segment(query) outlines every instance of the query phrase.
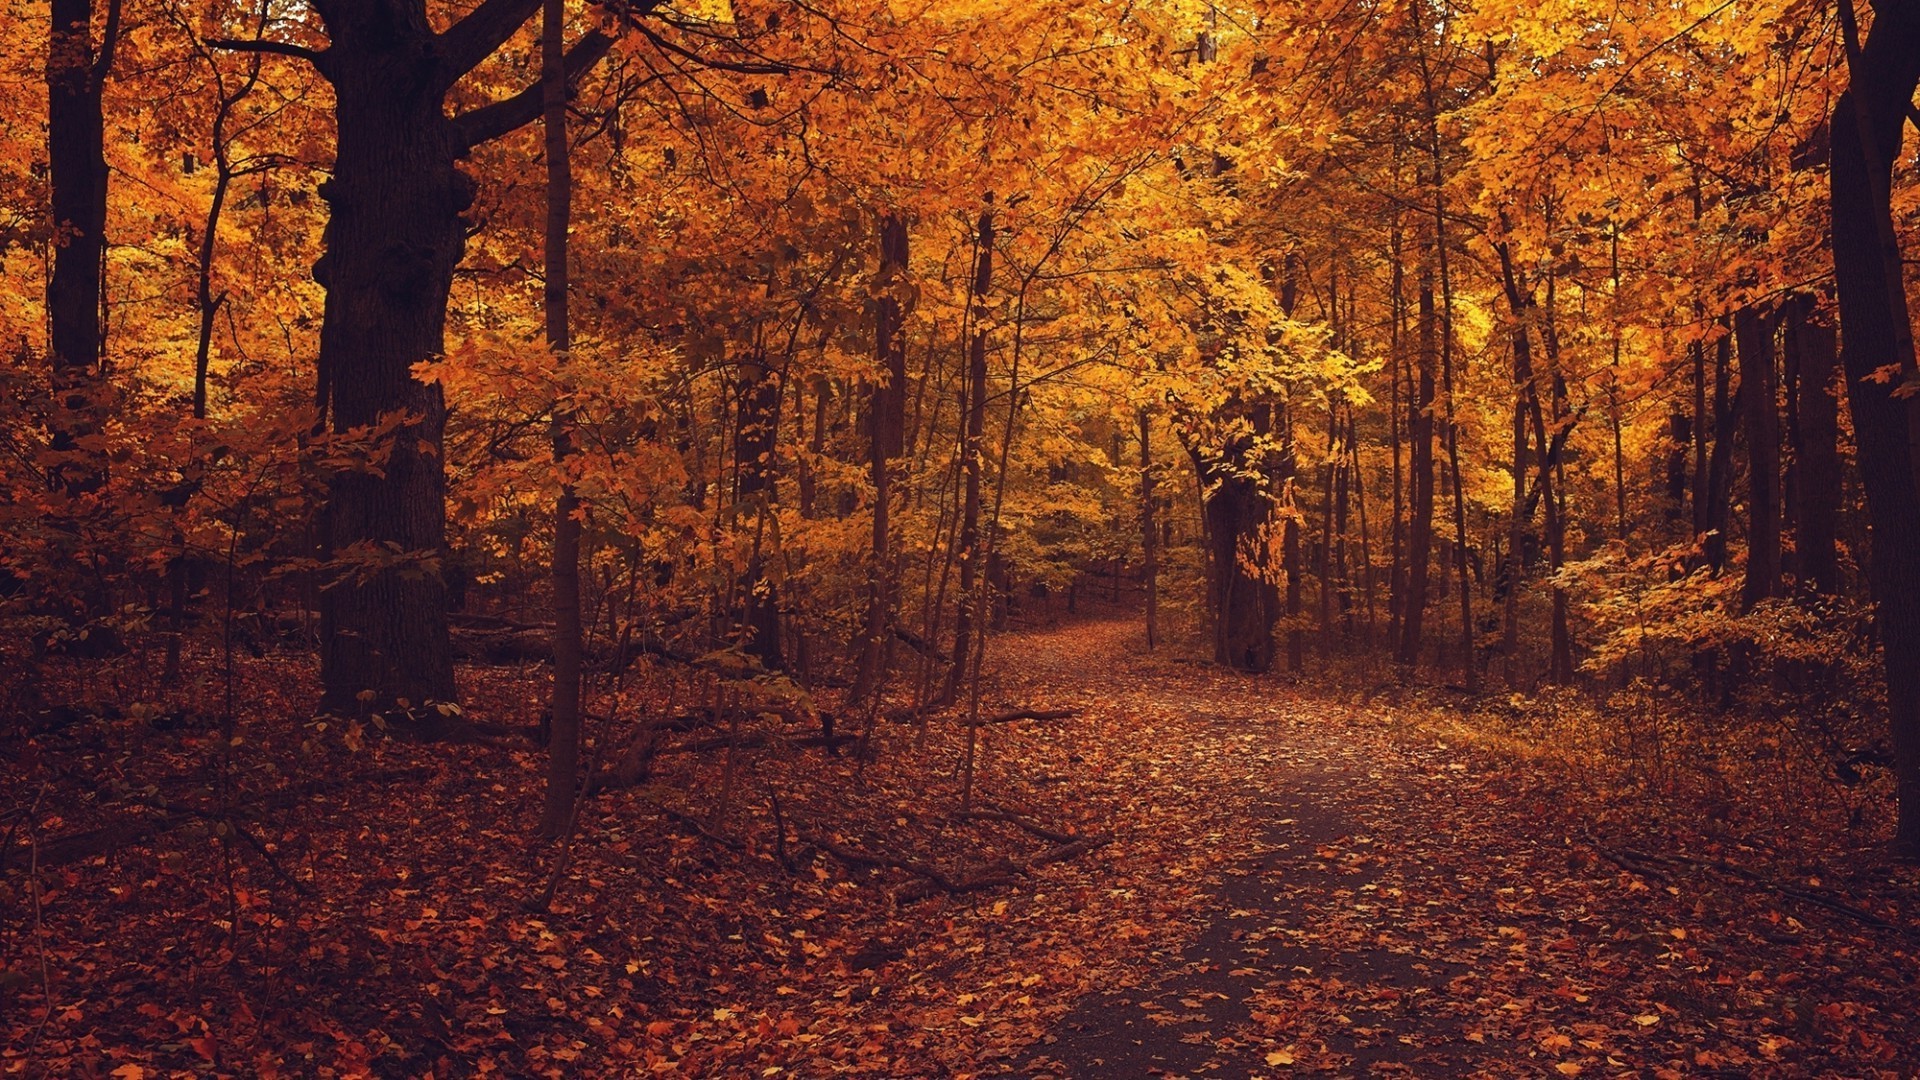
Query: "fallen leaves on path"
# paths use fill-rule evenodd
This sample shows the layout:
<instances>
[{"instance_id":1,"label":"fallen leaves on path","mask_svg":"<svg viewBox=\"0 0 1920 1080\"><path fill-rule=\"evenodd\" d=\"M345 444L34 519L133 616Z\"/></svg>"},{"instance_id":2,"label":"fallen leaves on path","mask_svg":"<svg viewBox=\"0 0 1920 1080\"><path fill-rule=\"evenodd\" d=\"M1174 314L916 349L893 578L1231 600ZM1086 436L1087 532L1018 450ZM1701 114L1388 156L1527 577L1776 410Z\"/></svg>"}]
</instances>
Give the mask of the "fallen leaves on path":
<instances>
[{"instance_id":1,"label":"fallen leaves on path","mask_svg":"<svg viewBox=\"0 0 1920 1080\"><path fill-rule=\"evenodd\" d=\"M193 789L230 753L246 790L272 791L299 777L423 767L426 778L323 795L248 817L262 852L209 832L176 831L40 874L38 923L9 919L5 1072L47 1075L491 1075L876 1076L1101 1075L1067 1058L1066 1023L1091 993L1134 995L1155 1038L1191 1049L1208 1076L1392 1070L1446 1052L1479 1074L1911 1075L1917 1050L1903 1031L1916 992L1914 940L1711 873L1633 873L1582 839L1590 817L1553 777L1436 741L1397 717L1326 694L1140 654L1131 623L1096 622L996 638L988 709L1075 709L1073 717L981 728L978 816L956 817L962 726L937 717L919 750L912 725L883 725L874 763L774 743L752 753L721 819L722 754L666 756L646 787L603 794L586 807L570 869L549 912L524 909L550 873L552 851L527 845L540 767L530 747L413 745L370 739L360 751L288 717L305 690L270 661L247 670L251 716L238 747L213 747L206 734L110 720L41 747L50 789L72 785L71 822L42 809L34 834L51 837L125 810L123 791ZM476 712L507 720L538 691L525 673L481 672ZM955 881L1002 872L1011 883L952 896L910 869L922 863ZM1239 959L1193 983L1185 950L1215 940ZM1112 842L1042 866L1033 862L1063 839L1100 835ZM829 854L828 846L890 857L866 866ZM6 882L17 912L26 877L10 866Z\"/></svg>"}]
</instances>

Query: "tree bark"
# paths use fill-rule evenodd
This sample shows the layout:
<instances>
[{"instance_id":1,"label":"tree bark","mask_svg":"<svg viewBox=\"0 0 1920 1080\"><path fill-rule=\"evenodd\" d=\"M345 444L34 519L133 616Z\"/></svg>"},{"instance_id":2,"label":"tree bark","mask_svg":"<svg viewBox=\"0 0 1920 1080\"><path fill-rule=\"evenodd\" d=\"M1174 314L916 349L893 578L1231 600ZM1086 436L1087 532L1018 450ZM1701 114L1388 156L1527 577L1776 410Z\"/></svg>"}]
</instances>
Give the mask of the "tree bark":
<instances>
[{"instance_id":1,"label":"tree bark","mask_svg":"<svg viewBox=\"0 0 1920 1080\"><path fill-rule=\"evenodd\" d=\"M1156 518L1157 480L1150 444L1151 420L1148 410L1141 408L1137 412L1141 485L1141 533L1143 568L1145 583L1145 631L1148 650L1157 646L1159 635L1158 610L1159 547L1158 526Z\"/></svg>"},{"instance_id":2,"label":"tree bark","mask_svg":"<svg viewBox=\"0 0 1920 1080\"><path fill-rule=\"evenodd\" d=\"M1731 503L1733 452L1737 427L1745 408L1744 399L1747 389L1745 382L1733 389L1731 339L1724 335L1715 348L1713 443L1708 462L1705 506L1702 511L1704 526L1703 554L1707 567L1717 574L1725 565L1729 531L1731 527Z\"/></svg>"},{"instance_id":3,"label":"tree bark","mask_svg":"<svg viewBox=\"0 0 1920 1080\"><path fill-rule=\"evenodd\" d=\"M1833 252L1842 335L1840 361L1845 373L1870 526L1869 578L1883 652L1899 805L1896 848L1907 857L1920 858L1920 470L1915 469L1920 450L1920 397L1896 395L1916 377L1914 347L1899 247L1892 225L1889 186L1920 72L1920 2L1878 4L1870 38L1859 46L1850 1L1840 5L1852 82L1833 112L1830 174Z\"/></svg>"},{"instance_id":4,"label":"tree bark","mask_svg":"<svg viewBox=\"0 0 1920 1080\"><path fill-rule=\"evenodd\" d=\"M581 526L579 500L572 485L563 481L555 504L551 580L554 630L552 636L553 682L549 705L550 716L546 789L539 832L545 838L558 838L571 822L577 793L581 736L581 680L583 641L580 588ZM544 142L547 175L544 244L544 313L546 341L558 364L563 363L570 348L569 297L569 234L572 186L566 120L566 87L563 40L565 17L564 0L544 0L541 44ZM551 439L554 463L563 474L571 451L570 416L557 404L552 418Z\"/></svg>"},{"instance_id":5,"label":"tree bark","mask_svg":"<svg viewBox=\"0 0 1920 1080\"><path fill-rule=\"evenodd\" d=\"M93 0L52 0L46 79L48 87L48 174L55 239L47 288L47 310L55 411L50 423L52 449L62 457L55 469L56 480L72 495L96 490L105 479L106 455L89 440L101 428L100 371L103 347L101 313L108 177L104 153L103 89L119 30L119 1L112 0L104 35L96 52L92 28Z\"/></svg>"},{"instance_id":6,"label":"tree bark","mask_svg":"<svg viewBox=\"0 0 1920 1080\"><path fill-rule=\"evenodd\" d=\"M972 333L968 341L967 368L963 387L964 413L961 451L964 480L961 515L957 538L959 554L959 589L952 664L938 702L943 705L956 701L960 684L968 670L973 637L987 613L980 607L983 594L978 581L984 555L979 528L984 468L984 438L988 373L986 331L975 324L981 316L980 303L991 287L995 236L992 210L982 210L975 237L976 257L966 322Z\"/></svg>"},{"instance_id":7,"label":"tree bark","mask_svg":"<svg viewBox=\"0 0 1920 1080\"><path fill-rule=\"evenodd\" d=\"M1435 489L1433 442L1437 351L1435 297L1432 275L1423 269L1417 286L1418 320L1417 391L1410 403L1408 422L1410 450L1410 513L1405 593L1401 602L1401 632L1397 655L1398 662L1413 668L1419 664L1429 579Z\"/></svg>"},{"instance_id":8,"label":"tree bark","mask_svg":"<svg viewBox=\"0 0 1920 1080\"><path fill-rule=\"evenodd\" d=\"M1779 424L1772 321L1766 315L1748 306L1735 313L1735 329L1743 390L1748 476L1748 553L1742 588L1742 606L1749 609L1762 600L1779 594L1780 570Z\"/></svg>"},{"instance_id":9,"label":"tree bark","mask_svg":"<svg viewBox=\"0 0 1920 1080\"><path fill-rule=\"evenodd\" d=\"M754 354L741 364L736 387L738 402L734 449L737 477L735 504L738 514L753 513L755 533L748 565L741 581L746 651L770 671L784 667L777 585L767 576L766 532L775 504L777 439L782 386L775 372L770 369L765 356L756 345Z\"/></svg>"},{"instance_id":10,"label":"tree bark","mask_svg":"<svg viewBox=\"0 0 1920 1080\"><path fill-rule=\"evenodd\" d=\"M1832 324L1823 321L1814 295L1804 293L1793 302L1788 337L1796 371L1794 402L1794 479L1792 495L1796 584L1803 592L1832 596L1840 590L1837 538L1843 479L1838 449L1838 406L1832 380L1838 366L1838 337Z\"/></svg>"},{"instance_id":11,"label":"tree bark","mask_svg":"<svg viewBox=\"0 0 1920 1080\"><path fill-rule=\"evenodd\" d=\"M1210 605L1214 620L1215 662L1239 671L1259 674L1271 669L1274 653L1275 587L1258 573L1263 530L1271 515L1271 498L1228 447L1219 456L1195 452L1195 462L1203 490L1211 590Z\"/></svg>"},{"instance_id":12,"label":"tree bark","mask_svg":"<svg viewBox=\"0 0 1920 1080\"><path fill-rule=\"evenodd\" d=\"M874 494L868 599L861 658L851 698L862 701L879 692L884 676L890 620L891 541L888 522L891 498L891 462L902 450L906 382L903 308L896 291L903 282L908 268L908 234L904 221L889 214L879 221L880 266L875 284L875 359L878 372L869 397L870 476Z\"/></svg>"},{"instance_id":13,"label":"tree bark","mask_svg":"<svg viewBox=\"0 0 1920 1080\"><path fill-rule=\"evenodd\" d=\"M314 277L326 290L318 363L317 401L334 434L365 440L365 461L331 471L321 521L320 557L332 567L335 581L321 592L323 710L335 712L453 700L455 689L441 566L445 539L444 400L439 387L413 378L412 367L445 352L445 314L454 270L462 257L474 183L457 166L472 146L539 118L543 96L539 86L453 119L445 113L445 95L464 73L492 53L540 7L540 0L487 0L445 32L433 32L422 0L333 0L320 7L331 45L311 58L333 87L338 135L332 175L320 190L331 211ZM592 32L565 54L569 79L604 54L611 40Z\"/></svg>"}]
</instances>

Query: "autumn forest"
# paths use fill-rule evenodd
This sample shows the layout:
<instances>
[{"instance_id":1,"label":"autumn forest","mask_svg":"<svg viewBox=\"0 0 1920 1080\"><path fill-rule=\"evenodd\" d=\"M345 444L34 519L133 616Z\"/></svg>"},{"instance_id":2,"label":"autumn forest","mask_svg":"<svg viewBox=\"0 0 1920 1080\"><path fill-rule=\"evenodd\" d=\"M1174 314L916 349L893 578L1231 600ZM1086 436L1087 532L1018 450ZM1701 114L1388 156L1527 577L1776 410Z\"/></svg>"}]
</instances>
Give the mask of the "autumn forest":
<instances>
[{"instance_id":1,"label":"autumn forest","mask_svg":"<svg viewBox=\"0 0 1920 1080\"><path fill-rule=\"evenodd\" d=\"M1920 0L1299 0L0 0L0 1074L11 1077L680 1077L1911 1076L1920 1071L1920 274Z\"/></svg>"}]
</instances>

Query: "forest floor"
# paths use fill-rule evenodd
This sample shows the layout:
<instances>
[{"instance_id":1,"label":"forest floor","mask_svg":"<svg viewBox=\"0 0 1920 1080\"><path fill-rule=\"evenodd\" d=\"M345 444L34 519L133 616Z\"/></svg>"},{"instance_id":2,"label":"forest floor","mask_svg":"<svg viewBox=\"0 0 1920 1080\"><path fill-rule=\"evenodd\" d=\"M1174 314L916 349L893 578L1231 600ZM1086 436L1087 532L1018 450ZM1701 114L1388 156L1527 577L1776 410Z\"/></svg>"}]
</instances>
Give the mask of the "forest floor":
<instances>
[{"instance_id":1,"label":"forest floor","mask_svg":"<svg viewBox=\"0 0 1920 1080\"><path fill-rule=\"evenodd\" d=\"M546 911L527 906L554 878L555 848L526 840L538 810L540 751L517 740L423 746L305 720L305 666L286 658L245 659L235 671L236 743L210 717L221 694L175 708L102 708L98 697L159 692L126 670L91 673L95 709L13 746L26 778L5 793L0 1074L36 1076L512 1076L1261 1077L1303 1075L1920 1076L1911 1018L1920 994L1920 873L1824 834L1789 845L1740 841L1701 809L1603 797L1564 766L1483 748L1443 709L1358 688L1231 675L1167 651L1146 653L1135 619L1104 617L995 637L983 710L1073 709L1071 717L982 727L973 816L957 814L965 726L881 724L873 760L826 756L765 716L731 756L695 731L641 785L592 798ZM525 724L542 694L537 666L464 671L475 714ZM641 699L625 712L672 711L671 700Z\"/></svg>"}]
</instances>

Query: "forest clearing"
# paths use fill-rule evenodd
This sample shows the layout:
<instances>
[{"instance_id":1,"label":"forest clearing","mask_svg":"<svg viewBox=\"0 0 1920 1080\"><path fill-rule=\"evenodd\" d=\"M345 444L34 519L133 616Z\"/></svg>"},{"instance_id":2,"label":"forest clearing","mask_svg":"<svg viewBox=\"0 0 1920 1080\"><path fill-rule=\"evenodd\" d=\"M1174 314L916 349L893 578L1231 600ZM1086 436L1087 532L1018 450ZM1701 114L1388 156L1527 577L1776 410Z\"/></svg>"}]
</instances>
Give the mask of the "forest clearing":
<instances>
[{"instance_id":1,"label":"forest clearing","mask_svg":"<svg viewBox=\"0 0 1920 1080\"><path fill-rule=\"evenodd\" d=\"M1920 393L1911 280L1920 238L1920 1L1251 0L0 0L0 1075L28 1077L1000 1077L1569 1076L1912 1077L1920 1073Z\"/></svg>"}]
</instances>

